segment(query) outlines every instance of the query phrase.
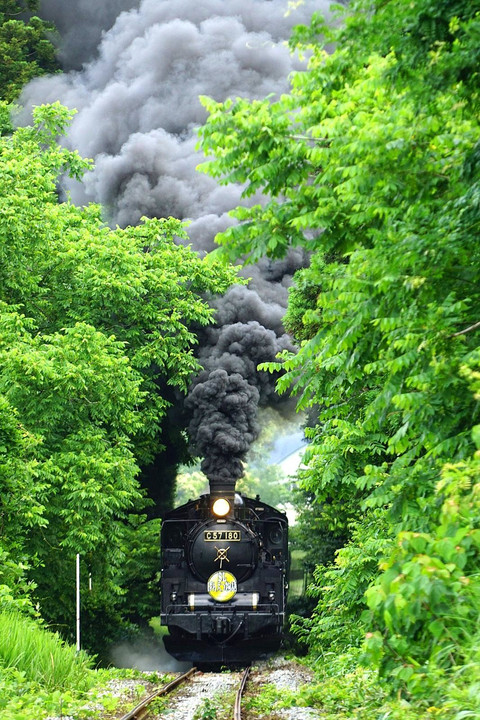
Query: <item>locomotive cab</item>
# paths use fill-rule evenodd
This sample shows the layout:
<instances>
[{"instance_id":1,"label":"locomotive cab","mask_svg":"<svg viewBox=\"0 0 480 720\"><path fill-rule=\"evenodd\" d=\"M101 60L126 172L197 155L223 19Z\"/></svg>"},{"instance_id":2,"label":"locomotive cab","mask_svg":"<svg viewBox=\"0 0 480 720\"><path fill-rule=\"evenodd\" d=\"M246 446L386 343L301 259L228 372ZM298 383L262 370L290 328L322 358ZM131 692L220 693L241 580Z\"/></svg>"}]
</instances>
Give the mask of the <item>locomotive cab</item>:
<instances>
[{"instance_id":1,"label":"locomotive cab","mask_svg":"<svg viewBox=\"0 0 480 720\"><path fill-rule=\"evenodd\" d=\"M162 524L161 622L168 627L169 634L163 638L166 649L174 658L200 663L245 663L267 656L279 648L285 616L288 554L288 526L285 514L260 501L258 496L254 499L232 494L226 498L205 495L167 513Z\"/></svg>"}]
</instances>

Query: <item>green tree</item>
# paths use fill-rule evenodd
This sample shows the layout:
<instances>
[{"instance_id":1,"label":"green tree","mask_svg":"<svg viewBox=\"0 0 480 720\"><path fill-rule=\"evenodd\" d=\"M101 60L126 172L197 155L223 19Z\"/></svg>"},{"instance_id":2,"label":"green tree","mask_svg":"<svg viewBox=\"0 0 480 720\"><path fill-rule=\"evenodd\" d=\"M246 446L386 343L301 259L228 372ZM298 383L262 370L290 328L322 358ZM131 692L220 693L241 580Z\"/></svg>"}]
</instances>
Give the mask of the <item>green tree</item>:
<instances>
[{"instance_id":1,"label":"green tree","mask_svg":"<svg viewBox=\"0 0 480 720\"><path fill-rule=\"evenodd\" d=\"M57 184L65 172L78 177L90 165L76 154L60 147L55 140L69 122L70 112L58 105L36 108L34 127L22 128L0 141L1 166L0 181L0 386L2 515L1 539L14 561L25 555L34 566L29 572L44 617L71 631L74 554L81 553L84 569L92 573L93 591L85 594L85 610L95 623L120 620L124 611L139 616L127 594L128 568L135 566L132 558L127 559L128 548L144 537L147 567L159 562L154 543L159 523L147 527L134 515L150 503L138 482L139 467L148 463L162 450L159 435L169 402L160 393L164 385L183 392L197 366L193 353L195 338L190 326L211 323L214 315L204 297L225 290L236 278L235 270L209 258L201 261L189 248L175 244L175 238L185 237L185 229L177 219L147 220L138 227L112 230L102 222L98 206L76 208L69 202L58 203Z\"/></svg>"},{"instance_id":2,"label":"green tree","mask_svg":"<svg viewBox=\"0 0 480 720\"><path fill-rule=\"evenodd\" d=\"M443 465L468 462L474 449L471 430L478 417L478 395L472 394L464 367L474 368L478 346L480 269L478 235L480 187L478 37L480 30L480 3L463 1L356 0L344 12L342 25L332 32L315 16L310 27L298 27L291 46L311 53L308 70L293 76L291 93L278 100L204 102L211 116L200 132L200 145L210 158L203 169L224 182L244 182L246 198L260 191L266 195L263 203L236 208L232 213L240 222L218 238L223 254L253 262L262 256L279 257L298 244L312 252L311 266L298 275L285 322L300 342L297 354L285 354L265 370L284 372L278 384L280 392L289 388L299 396L299 408L316 408L318 422L306 432L312 441L306 455L307 469L302 475L302 487L316 499L324 532L350 533L352 543L340 552L330 575L319 574L317 591L322 597L310 640L321 645L326 636L321 627L335 603L341 608L337 624L359 621L366 584L376 579L378 560L389 553L399 532L434 533L442 498L435 490ZM387 644L394 632L385 613L379 631ZM335 50L328 55L324 42L334 42Z\"/></svg>"},{"instance_id":3,"label":"green tree","mask_svg":"<svg viewBox=\"0 0 480 720\"><path fill-rule=\"evenodd\" d=\"M32 13L38 10L38 0L1 0L0 8L0 98L9 103L16 99L24 85L34 77L57 70L59 66L55 58L55 49L51 41L54 30L53 25L42 20Z\"/></svg>"}]
</instances>

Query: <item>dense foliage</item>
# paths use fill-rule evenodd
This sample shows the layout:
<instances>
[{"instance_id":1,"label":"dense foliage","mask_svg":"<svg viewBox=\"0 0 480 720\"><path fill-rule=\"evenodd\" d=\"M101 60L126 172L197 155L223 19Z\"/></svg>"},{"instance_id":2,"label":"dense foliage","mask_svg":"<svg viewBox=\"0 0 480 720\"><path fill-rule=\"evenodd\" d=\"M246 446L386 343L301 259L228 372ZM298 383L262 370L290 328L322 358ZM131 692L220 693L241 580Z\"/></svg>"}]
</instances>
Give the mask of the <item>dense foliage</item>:
<instances>
[{"instance_id":1,"label":"dense foliage","mask_svg":"<svg viewBox=\"0 0 480 720\"><path fill-rule=\"evenodd\" d=\"M149 502L138 481L139 468L161 451L159 435L168 405L162 386L184 391L196 364L192 351L196 339L189 326L211 323L213 314L203 296L224 291L235 277L234 271L214 261L200 261L190 249L173 241L186 234L180 222L172 219L147 221L135 228L111 230L101 220L99 207L76 208L69 202L59 202L57 190L63 172L79 176L89 163L57 145L56 138L69 121L69 111L57 105L37 108L34 127L22 128L1 140L0 207L0 388L1 548L3 554L0 581L6 603L25 604L26 578L34 583L30 594L47 620L57 623L67 635L74 630L74 600L75 554L82 555L83 608L85 625L94 634L101 622L104 634L111 623L152 613L154 583L158 567L158 521L148 523L138 514ZM92 591L88 592L88 573L92 578ZM157 476L158 494L163 480Z\"/></svg>"},{"instance_id":2,"label":"dense foliage","mask_svg":"<svg viewBox=\"0 0 480 720\"><path fill-rule=\"evenodd\" d=\"M49 72L55 71L58 67L55 57L55 50L51 41L54 31L53 26L33 14L38 8L38 0L0 0L0 98L8 102L15 100L24 85L34 77Z\"/></svg>"},{"instance_id":3,"label":"dense foliage","mask_svg":"<svg viewBox=\"0 0 480 720\"><path fill-rule=\"evenodd\" d=\"M224 254L251 262L263 256L279 257L298 244L312 252L310 267L297 274L285 323L299 343L299 351L265 367L268 371L285 371L277 387L299 394L299 408L315 408L318 420L307 432L312 442L300 483L311 500L320 534L351 537L333 565L317 569L318 611L302 630L316 652L333 647L339 651L366 638L364 661L376 665L396 689L435 700L440 678L472 657L471 639L480 608L478 431L480 266L478 236L480 185L479 60L480 3L463 0L355 1L344 14L339 30L328 30L319 17L297 30L292 45L311 54L308 71L294 75L291 94L275 101L203 101L211 116L200 134L200 145L210 158L203 169L224 182L244 182L246 198L262 190L266 201L253 205L247 201L233 212L240 222L218 238ZM330 55L325 50L325 42L335 43Z\"/></svg>"}]
</instances>

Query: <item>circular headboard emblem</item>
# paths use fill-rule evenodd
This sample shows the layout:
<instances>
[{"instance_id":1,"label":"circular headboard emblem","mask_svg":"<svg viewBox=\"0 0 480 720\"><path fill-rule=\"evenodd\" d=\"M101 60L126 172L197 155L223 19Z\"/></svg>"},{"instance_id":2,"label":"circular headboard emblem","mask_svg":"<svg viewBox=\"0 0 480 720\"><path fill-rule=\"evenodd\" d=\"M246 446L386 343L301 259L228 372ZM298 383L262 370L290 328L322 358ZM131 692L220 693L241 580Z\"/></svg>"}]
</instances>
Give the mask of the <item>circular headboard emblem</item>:
<instances>
[{"instance_id":1,"label":"circular headboard emblem","mask_svg":"<svg viewBox=\"0 0 480 720\"><path fill-rule=\"evenodd\" d=\"M207 590L213 599L219 602L225 602L233 598L237 591L237 581L234 575L227 571L217 571L210 576L207 583Z\"/></svg>"}]
</instances>

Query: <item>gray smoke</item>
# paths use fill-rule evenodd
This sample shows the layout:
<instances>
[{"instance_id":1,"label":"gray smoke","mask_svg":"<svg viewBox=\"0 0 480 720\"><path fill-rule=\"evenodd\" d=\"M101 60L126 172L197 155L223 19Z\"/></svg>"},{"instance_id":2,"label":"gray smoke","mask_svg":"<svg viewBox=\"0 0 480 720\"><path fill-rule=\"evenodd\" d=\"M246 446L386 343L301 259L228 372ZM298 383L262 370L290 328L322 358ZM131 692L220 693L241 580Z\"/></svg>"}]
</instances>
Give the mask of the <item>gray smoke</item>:
<instances>
[{"instance_id":1,"label":"gray smoke","mask_svg":"<svg viewBox=\"0 0 480 720\"><path fill-rule=\"evenodd\" d=\"M172 216L192 220L190 234L195 247L210 250L215 233L226 228L231 222L226 213L239 202L241 189L233 186L221 187L212 179L195 171L202 158L195 150L195 128L207 119L198 95L208 95L219 101L236 96L259 98L288 91L288 74L303 66L297 57L291 55L285 42L295 24L308 21L313 11L327 8L329 0L307 0L289 14L287 0L176 0L143 0L139 7L120 13L110 30L103 30L97 56L81 70L33 80L23 94L22 103L25 107L58 100L77 111L66 142L85 156L95 158L95 168L81 184L71 181L66 186L74 202L80 204L93 200L106 206L113 225L136 224L142 216ZM42 7L49 17L61 21L69 29L63 51L74 54L73 36L89 42L99 28L108 27L115 7L124 8L125 2L96 3L92 0L84 0L80 5L52 0L44 0Z\"/></svg>"},{"instance_id":2,"label":"gray smoke","mask_svg":"<svg viewBox=\"0 0 480 720\"><path fill-rule=\"evenodd\" d=\"M152 672L157 671L162 673L177 672L184 672L191 667L191 663L179 662L167 653L162 643L151 638L145 637L145 638L130 642L123 642L113 646L110 650L110 659L114 666L121 668L134 668L144 672Z\"/></svg>"},{"instance_id":3,"label":"gray smoke","mask_svg":"<svg viewBox=\"0 0 480 720\"><path fill-rule=\"evenodd\" d=\"M233 485L243 474L243 461L252 442L258 437L259 429L256 418L259 396L258 390L239 373L219 369L208 372L203 372L194 385L185 403L192 412L192 418L189 428L190 437L193 438L196 451L203 457L201 468L212 484L221 481L226 481Z\"/></svg>"},{"instance_id":4,"label":"gray smoke","mask_svg":"<svg viewBox=\"0 0 480 720\"><path fill-rule=\"evenodd\" d=\"M90 0L41 0L39 8L39 13L42 18L54 23L60 35L61 40L57 50L58 57L64 70L81 69L82 65L92 59L95 55L103 33L112 27L120 13L138 7L140 0L105 0L95 3Z\"/></svg>"},{"instance_id":5,"label":"gray smoke","mask_svg":"<svg viewBox=\"0 0 480 720\"><path fill-rule=\"evenodd\" d=\"M194 382L186 403L192 414L189 433L198 451L203 458L202 469L212 483L223 480L236 480L243 475L243 462L252 442L257 438L260 430L257 421L258 406L275 403L277 399L275 394L271 376L257 371L257 366L260 362L273 361L279 351L292 348L288 335L283 334L279 338L273 330L268 329L255 320L244 323L238 322L210 329L207 333L208 340L204 343L200 353L200 360L204 368Z\"/></svg>"},{"instance_id":6,"label":"gray smoke","mask_svg":"<svg viewBox=\"0 0 480 720\"><path fill-rule=\"evenodd\" d=\"M67 180L65 188L77 204L98 201L106 208L113 225L137 224L142 216L173 216L190 221L189 234L193 247L202 253L212 250L215 235L233 224L228 212L240 202L242 187L223 186L195 169L203 159L195 149L195 129L207 118L197 96L208 95L219 101L238 96L260 98L288 91L288 74L303 67L299 58L291 55L286 43L294 24L307 23L315 10L328 14L329 0L306 0L289 12L287 0L142 0L112 0L99 4L93 0L69 3L58 0L42 0L42 14L58 23L64 35L61 55L67 68L84 68L32 81L22 95L26 121L30 106L58 100L77 110L66 143L95 160L95 167L81 183ZM216 305L218 326L204 333L199 353L204 370L194 384L187 404L193 415L190 430L193 443L202 455L211 450L208 473L231 457L233 475L238 476L246 449L258 433L255 416L257 405L274 401L272 377L256 372L256 364L273 359L278 351L290 345L281 325L293 272L306 262L302 252L295 251L282 263L263 262L248 271L250 286L232 288ZM95 53L93 47L99 37L101 41Z\"/></svg>"}]
</instances>

